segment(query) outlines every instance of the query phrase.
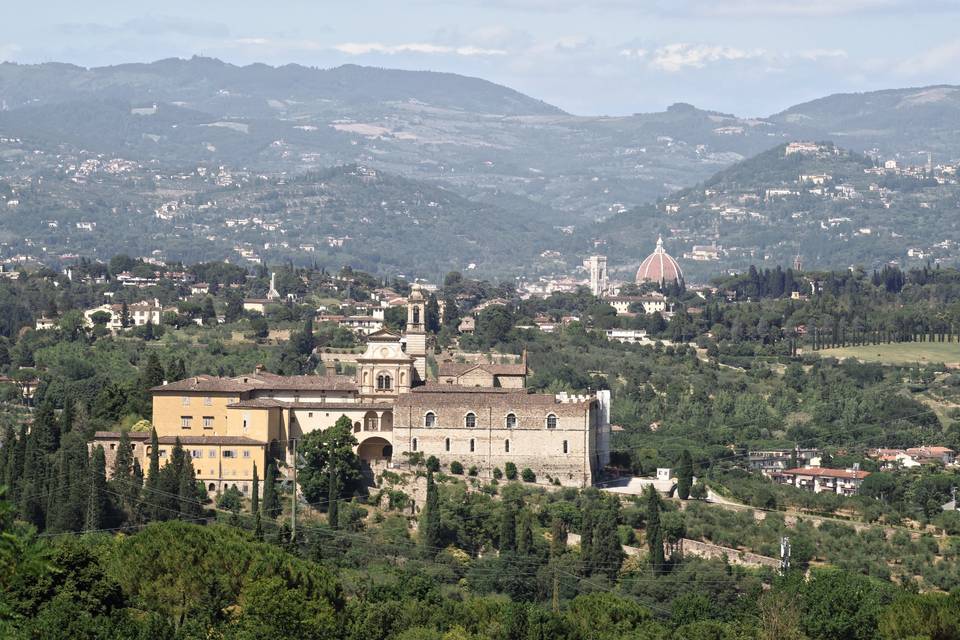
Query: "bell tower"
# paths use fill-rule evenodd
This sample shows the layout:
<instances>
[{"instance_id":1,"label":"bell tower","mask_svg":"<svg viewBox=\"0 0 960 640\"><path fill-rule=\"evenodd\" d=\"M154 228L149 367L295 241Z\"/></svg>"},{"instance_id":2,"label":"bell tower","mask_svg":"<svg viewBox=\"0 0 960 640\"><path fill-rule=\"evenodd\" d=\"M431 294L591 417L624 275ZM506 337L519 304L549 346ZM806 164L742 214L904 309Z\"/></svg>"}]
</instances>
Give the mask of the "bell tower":
<instances>
[{"instance_id":1,"label":"bell tower","mask_svg":"<svg viewBox=\"0 0 960 640\"><path fill-rule=\"evenodd\" d=\"M426 340L425 317L426 308L425 299L419 285L414 284L408 299L407 310L407 322L405 334L406 340L406 352L415 359L414 367L416 372L416 376L420 382L426 382Z\"/></svg>"}]
</instances>

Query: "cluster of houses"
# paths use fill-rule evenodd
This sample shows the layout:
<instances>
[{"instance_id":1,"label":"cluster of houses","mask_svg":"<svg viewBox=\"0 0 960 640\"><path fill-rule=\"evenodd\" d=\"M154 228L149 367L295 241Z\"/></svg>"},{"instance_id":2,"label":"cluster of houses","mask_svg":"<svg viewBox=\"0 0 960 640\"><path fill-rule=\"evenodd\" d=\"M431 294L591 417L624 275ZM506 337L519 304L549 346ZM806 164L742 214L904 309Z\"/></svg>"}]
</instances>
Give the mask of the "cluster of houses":
<instances>
[{"instance_id":1,"label":"cluster of houses","mask_svg":"<svg viewBox=\"0 0 960 640\"><path fill-rule=\"evenodd\" d=\"M870 472L862 470L856 465L847 469L835 469L821 466L822 452L818 449L797 447L793 449L757 450L748 452L747 465L751 470L756 471L778 483L790 485L817 493L827 492L845 496L857 495L863 480L869 476ZM867 457L878 462L881 470L886 471L917 467L928 464L956 465L956 456L954 450L941 446L921 446L907 449L873 449L867 453Z\"/></svg>"}]
</instances>

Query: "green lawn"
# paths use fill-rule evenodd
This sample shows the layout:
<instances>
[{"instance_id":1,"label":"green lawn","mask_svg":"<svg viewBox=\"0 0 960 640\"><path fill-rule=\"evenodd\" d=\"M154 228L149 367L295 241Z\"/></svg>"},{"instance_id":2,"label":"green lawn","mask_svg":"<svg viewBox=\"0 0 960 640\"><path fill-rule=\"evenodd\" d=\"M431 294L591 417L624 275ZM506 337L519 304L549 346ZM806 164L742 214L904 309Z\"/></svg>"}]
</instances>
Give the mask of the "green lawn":
<instances>
[{"instance_id":1,"label":"green lawn","mask_svg":"<svg viewBox=\"0 0 960 640\"><path fill-rule=\"evenodd\" d=\"M817 352L824 356L831 356L839 358L847 358L851 357L866 362L877 362L893 364L926 363L945 363L949 365L960 367L960 342L914 342L912 343L898 343L827 349Z\"/></svg>"}]
</instances>

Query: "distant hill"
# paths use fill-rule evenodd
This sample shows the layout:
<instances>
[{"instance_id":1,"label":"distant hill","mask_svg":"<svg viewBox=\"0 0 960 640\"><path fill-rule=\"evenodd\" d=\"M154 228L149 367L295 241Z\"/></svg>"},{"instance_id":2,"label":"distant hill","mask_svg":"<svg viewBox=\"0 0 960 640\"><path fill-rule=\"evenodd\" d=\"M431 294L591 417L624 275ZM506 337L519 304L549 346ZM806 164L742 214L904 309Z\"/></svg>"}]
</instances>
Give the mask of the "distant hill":
<instances>
[{"instance_id":1,"label":"distant hill","mask_svg":"<svg viewBox=\"0 0 960 640\"><path fill-rule=\"evenodd\" d=\"M331 69L319 69L293 64L277 67L260 64L237 66L213 58L195 57L187 60L174 58L145 64L126 64L88 69L73 65L50 63L36 65L0 64L0 97L9 110L28 105L77 101L89 98L121 100L147 105L154 102L168 102L214 114L253 117L274 115L294 103L324 101L332 108L368 108L372 103L417 102L439 108L502 115L557 115L563 113L560 109L505 87L484 80L447 73L396 70L347 65Z\"/></svg>"},{"instance_id":2,"label":"distant hill","mask_svg":"<svg viewBox=\"0 0 960 640\"><path fill-rule=\"evenodd\" d=\"M592 237L586 228L580 244L599 242L610 259L611 272L620 267L627 275L651 249L659 233L663 235L668 251L678 258L688 274L702 280L729 269L742 270L751 265L790 265L799 253L807 269L845 268L854 265L872 269L892 261L904 266L919 266L935 260L954 265L960 257L960 188L954 168L926 170L925 162L886 169L871 157L824 142L798 151L783 144L724 169L700 184L605 220ZM715 241L717 260L708 259ZM693 253L695 245L708 249Z\"/></svg>"},{"instance_id":3,"label":"distant hill","mask_svg":"<svg viewBox=\"0 0 960 640\"><path fill-rule=\"evenodd\" d=\"M484 274L508 277L536 267L540 254L561 235L554 212L513 196L508 198L509 210L495 202L473 202L447 189L357 165L341 166L291 177L269 178L247 172L229 172L223 169L173 171L131 167L116 170L89 162L74 173L45 176L43 189L12 190L0 182L0 246L19 254L35 253L42 246L42 262L55 265L63 255L98 256L120 247L132 254L193 262L216 258L242 264L260 260L272 265L283 262L315 263L335 270L346 264L386 276L401 273L439 278L449 271L475 269ZM16 198L16 206L3 206L10 198Z\"/></svg>"},{"instance_id":4,"label":"distant hill","mask_svg":"<svg viewBox=\"0 0 960 640\"><path fill-rule=\"evenodd\" d=\"M938 85L933 86L855 93L836 94L794 106L769 118L769 122L784 128L797 138L828 139L837 141L848 147L865 150L875 148L889 154L906 154L930 151L940 160L960 159L960 86Z\"/></svg>"}]
</instances>

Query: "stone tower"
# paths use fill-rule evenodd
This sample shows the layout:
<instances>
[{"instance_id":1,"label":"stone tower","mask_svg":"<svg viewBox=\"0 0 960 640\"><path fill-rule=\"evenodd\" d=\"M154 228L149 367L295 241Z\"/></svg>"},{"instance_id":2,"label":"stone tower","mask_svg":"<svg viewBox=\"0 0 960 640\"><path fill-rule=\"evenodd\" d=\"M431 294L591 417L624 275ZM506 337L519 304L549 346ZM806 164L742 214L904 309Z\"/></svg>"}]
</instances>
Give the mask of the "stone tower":
<instances>
[{"instance_id":1,"label":"stone tower","mask_svg":"<svg viewBox=\"0 0 960 640\"><path fill-rule=\"evenodd\" d=\"M608 288L607 261L606 256L595 255L588 258L586 262L586 266L589 272L590 284L591 293L595 296L600 297L606 293Z\"/></svg>"},{"instance_id":2,"label":"stone tower","mask_svg":"<svg viewBox=\"0 0 960 640\"><path fill-rule=\"evenodd\" d=\"M414 284L408 299L407 312L407 321L405 334L406 340L406 353L415 359L414 366L419 382L426 382L426 333L425 322L426 302L419 285Z\"/></svg>"}]
</instances>

